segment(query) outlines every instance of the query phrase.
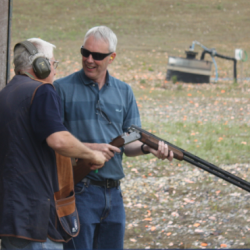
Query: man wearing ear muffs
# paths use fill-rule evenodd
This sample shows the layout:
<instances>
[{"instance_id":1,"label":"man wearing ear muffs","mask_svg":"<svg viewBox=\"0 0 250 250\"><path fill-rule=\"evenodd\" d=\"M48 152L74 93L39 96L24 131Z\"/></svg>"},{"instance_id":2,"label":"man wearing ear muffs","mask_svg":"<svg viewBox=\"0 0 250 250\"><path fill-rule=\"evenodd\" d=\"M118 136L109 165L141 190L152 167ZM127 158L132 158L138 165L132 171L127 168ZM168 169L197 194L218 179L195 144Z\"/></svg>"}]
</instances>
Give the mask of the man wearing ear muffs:
<instances>
[{"instance_id":1,"label":"man wearing ear muffs","mask_svg":"<svg viewBox=\"0 0 250 250\"><path fill-rule=\"evenodd\" d=\"M62 100L62 116L66 127L81 141L90 148L101 151L106 159L105 165L98 172L92 171L75 186L76 198L76 204L78 209L81 226L81 230L78 236L65 244L65 249L123 249L123 244L125 228L125 214L120 185L120 181L124 176L122 165L122 152L129 156L135 156L150 153L154 154L158 159L167 159L171 161L173 158L173 152L168 153L168 146L162 142L159 143L158 151L137 141L126 145L120 149L109 144L112 139L126 132L131 125L141 126L139 113L135 98L131 88L128 84L110 75L107 69L116 57L116 53L117 37L111 29L105 26L98 26L90 29L86 34L80 50L82 57L82 69L64 78L55 81L54 85Z\"/></svg>"},{"instance_id":2,"label":"man wearing ear muffs","mask_svg":"<svg viewBox=\"0 0 250 250\"><path fill-rule=\"evenodd\" d=\"M68 241L79 233L79 221L77 211L75 207L72 167L70 157L85 159L94 171L104 165L105 157L99 151L91 150L72 135L68 131L62 123L61 118L60 98L56 92L52 84L58 63L55 59L53 53L54 45L37 38L33 38L16 44L14 51L15 76L0 93L0 229L1 249L63 249L63 243Z\"/></svg>"}]
</instances>

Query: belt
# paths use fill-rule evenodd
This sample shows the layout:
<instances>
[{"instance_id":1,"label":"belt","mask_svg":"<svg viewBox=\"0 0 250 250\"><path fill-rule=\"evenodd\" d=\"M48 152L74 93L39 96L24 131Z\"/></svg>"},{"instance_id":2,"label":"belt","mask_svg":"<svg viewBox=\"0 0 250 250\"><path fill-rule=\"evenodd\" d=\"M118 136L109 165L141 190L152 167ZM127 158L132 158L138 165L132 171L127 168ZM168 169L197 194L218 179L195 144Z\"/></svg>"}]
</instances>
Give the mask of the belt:
<instances>
[{"instance_id":1,"label":"belt","mask_svg":"<svg viewBox=\"0 0 250 250\"><path fill-rule=\"evenodd\" d=\"M112 188L119 187L120 185L120 180L105 179L104 181L97 181L86 178L85 178L81 181L87 184L95 185L100 186L102 186L108 188Z\"/></svg>"}]
</instances>

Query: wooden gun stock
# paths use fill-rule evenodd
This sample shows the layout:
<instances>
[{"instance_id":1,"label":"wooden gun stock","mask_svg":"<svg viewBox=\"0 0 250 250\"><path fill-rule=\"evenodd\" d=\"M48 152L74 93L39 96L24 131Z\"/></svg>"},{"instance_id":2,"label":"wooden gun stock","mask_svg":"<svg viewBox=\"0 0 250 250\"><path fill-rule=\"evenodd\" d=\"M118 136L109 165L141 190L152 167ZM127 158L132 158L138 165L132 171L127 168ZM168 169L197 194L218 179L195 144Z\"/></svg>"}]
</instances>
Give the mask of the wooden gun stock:
<instances>
[{"instance_id":1,"label":"wooden gun stock","mask_svg":"<svg viewBox=\"0 0 250 250\"><path fill-rule=\"evenodd\" d=\"M90 167L91 167L90 162L87 161L82 159L78 159L76 163L73 167L74 177L74 184L76 184L78 183L86 176L91 172Z\"/></svg>"},{"instance_id":2,"label":"wooden gun stock","mask_svg":"<svg viewBox=\"0 0 250 250\"><path fill-rule=\"evenodd\" d=\"M73 167L74 177L74 182L75 184L79 183L82 179L88 175L92 170L90 170L91 164L89 161L82 159L78 159ZM117 147L122 147L124 144L124 139L120 136L118 136L109 143L110 144Z\"/></svg>"}]
</instances>

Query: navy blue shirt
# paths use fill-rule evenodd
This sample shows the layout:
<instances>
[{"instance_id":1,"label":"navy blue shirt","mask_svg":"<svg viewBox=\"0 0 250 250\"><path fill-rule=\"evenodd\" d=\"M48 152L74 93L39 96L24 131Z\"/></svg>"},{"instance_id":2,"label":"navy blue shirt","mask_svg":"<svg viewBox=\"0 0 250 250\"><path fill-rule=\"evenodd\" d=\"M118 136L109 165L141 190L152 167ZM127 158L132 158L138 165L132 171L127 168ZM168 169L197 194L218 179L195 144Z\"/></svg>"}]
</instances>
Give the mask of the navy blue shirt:
<instances>
[{"instance_id":1,"label":"navy blue shirt","mask_svg":"<svg viewBox=\"0 0 250 250\"><path fill-rule=\"evenodd\" d=\"M54 150L49 147L45 140L48 136L55 132L66 130L60 119L60 99L56 92L51 84L44 84L28 77L23 75L16 75L0 93L0 191L0 237L9 235L37 241L44 241L49 236L51 240L62 241L69 238L59 222L56 213L54 198L54 193L59 192L58 174ZM36 93L31 104L33 94L37 89Z\"/></svg>"},{"instance_id":2,"label":"navy blue shirt","mask_svg":"<svg viewBox=\"0 0 250 250\"><path fill-rule=\"evenodd\" d=\"M61 120L61 102L60 98L52 85L48 84L44 84L38 88L32 103L30 110L30 120L33 131L41 143L50 135L56 132L63 131L67 131Z\"/></svg>"}]
</instances>

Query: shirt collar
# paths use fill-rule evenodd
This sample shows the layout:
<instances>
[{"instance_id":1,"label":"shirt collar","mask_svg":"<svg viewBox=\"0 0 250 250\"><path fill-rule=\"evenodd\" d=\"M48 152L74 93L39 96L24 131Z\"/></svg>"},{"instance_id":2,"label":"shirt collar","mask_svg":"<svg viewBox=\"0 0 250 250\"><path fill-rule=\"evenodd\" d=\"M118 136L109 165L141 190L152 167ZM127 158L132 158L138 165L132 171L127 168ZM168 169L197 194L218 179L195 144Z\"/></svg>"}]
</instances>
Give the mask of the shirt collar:
<instances>
[{"instance_id":1,"label":"shirt collar","mask_svg":"<svg viewBox=\"0 0 250 250\"><path fill-rule=\"evenodd\" d=\"M95 83L92 79L88 78L82 68L80 71L80 74L84 84L87 85L89 85ZM107 69L106 76L106 80L105 85L110 86L111 86L111 83L110 78L111 78L109 73Z\"/></svg>"}]
</instances>

